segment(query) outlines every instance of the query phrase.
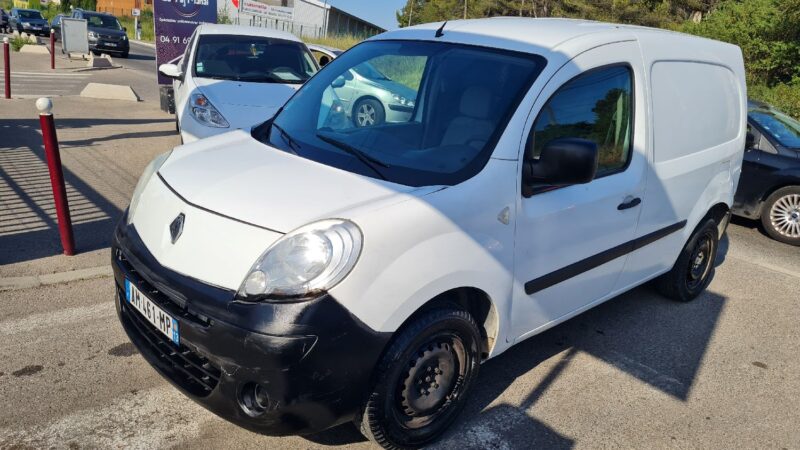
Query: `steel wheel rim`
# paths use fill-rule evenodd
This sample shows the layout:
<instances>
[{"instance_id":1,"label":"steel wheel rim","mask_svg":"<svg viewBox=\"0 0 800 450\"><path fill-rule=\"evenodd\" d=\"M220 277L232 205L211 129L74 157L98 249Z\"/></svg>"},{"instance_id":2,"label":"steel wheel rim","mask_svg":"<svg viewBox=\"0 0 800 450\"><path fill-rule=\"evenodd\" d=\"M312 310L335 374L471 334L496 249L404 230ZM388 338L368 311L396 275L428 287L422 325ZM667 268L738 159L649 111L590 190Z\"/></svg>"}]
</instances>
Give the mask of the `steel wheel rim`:
<instances>
[{"instance_id":1,"label":"steel wheel rim","mask_svg":"<svg viewBox=\"0 0 800 450\"><path fill-rule=\"evenodd\" d=\"M376 112L374 107L367 103L363 103L365 104L360 105L357 112L357 119L360 126L369 126L374 125L375 121Z\"/></svg>"},{"instance_id":2,"label":"steel wheel rim","mask_svg":"<svg viewBox=\"0 0 800 450\"><path fill-rule=\"evenodd\" d=\"M712 258L714 246L713 239L708 234L704 234L696 244L692 252L689 262L687 277L687 285L691 291L704 283L711 269L713 263Z\"/></svg>"},{"instance_id":3,"label":"steel wheel rim","mask_svg":"<svg viewBox=\"0 0 800 450\"><path fill-rule=\"evenodd\" d=\"M422 428L429 425L441 417L445 416L460 396L464 387L469 360L465 344L456 334L444 333L432 337L418 349L409 362L408 369L401 377L396 391L395 412L405 428L413 430ZM419 391L427 391L428 395L435 396L431 401L422 395ZM434 367L438 365L441 370L437 374Z\"/></svg>"},{"instance_id":4,"label":"steel wheel rim","mask_svg":"<svg viewBox=\"0 0 800 450\"><path fill-rule=\"evenodd\" d=\"M770 213L770 223L775 231L784 236L791 238L800 238L800 194L789 194L778 199L772 206Z\"/></svg>"}]
</instances>

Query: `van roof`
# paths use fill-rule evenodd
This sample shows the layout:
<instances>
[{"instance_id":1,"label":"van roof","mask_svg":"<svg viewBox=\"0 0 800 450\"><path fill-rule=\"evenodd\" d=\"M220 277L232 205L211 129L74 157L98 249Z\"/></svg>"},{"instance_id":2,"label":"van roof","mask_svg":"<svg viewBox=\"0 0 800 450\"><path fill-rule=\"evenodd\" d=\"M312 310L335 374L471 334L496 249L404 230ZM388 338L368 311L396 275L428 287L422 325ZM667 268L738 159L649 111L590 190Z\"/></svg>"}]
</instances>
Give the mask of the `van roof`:
<instances>
[{"instance_id":1,"label":"van roof","mask_svg":"<svg viewBox=\"0 0 800 450\"><path fill-rule=\"evenodd\" d=\"M218 34L251 36L255 36L287 40L289 41L302 42L299 38L292 34L287 32L267 28L227 24L202 24L198 26L198 34Z\"/></svg>"},{"instance_id":2,"label":"van roof","mask_svg":"<svg viewBox=\"0 0 800 450\"><path fill-rule=\"evenodd\" d=\"M551 51L571 41L575 41L591 35L591 46L622 40L636 39L642 33L657 34L663 39L688 38L701 42L728 45L704 38L693 36L667 30L630 25L608 23L576 19L546 18L495 17L491 18L448 21L444 27L442 38L436 38L435 33L445 22L441 22L418 25L384 33L372 38L378 40L402 39L425 40L436 40L519 50L537 53ZM577 52L583 51L580 45L570 50Z\"/></svg>"}]
</instances>

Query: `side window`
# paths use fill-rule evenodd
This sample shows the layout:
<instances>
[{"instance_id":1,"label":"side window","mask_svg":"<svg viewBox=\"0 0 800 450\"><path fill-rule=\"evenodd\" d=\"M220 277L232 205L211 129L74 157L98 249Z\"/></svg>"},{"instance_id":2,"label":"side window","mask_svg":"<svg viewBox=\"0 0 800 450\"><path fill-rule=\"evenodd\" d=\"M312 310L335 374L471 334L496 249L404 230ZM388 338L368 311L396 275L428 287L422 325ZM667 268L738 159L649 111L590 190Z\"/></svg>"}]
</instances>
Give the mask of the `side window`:
<instances>
[{"instance_id":1,"label":"side window","mask_svg":"<svg viewBox=\"0 0 800 450\"><path fill-rule=\"evenodd\" d=\"M552 140L562 138L579 138L596 142L599 152L599 165L596 178L624 169L631 155L633 119L633 98L632 75L630 68L621 65L591 70L572 79L558 89L543 107L535 121L527 143L526 154L528 158L538 158L544 146Z\"/></svg>"}]
</instances>

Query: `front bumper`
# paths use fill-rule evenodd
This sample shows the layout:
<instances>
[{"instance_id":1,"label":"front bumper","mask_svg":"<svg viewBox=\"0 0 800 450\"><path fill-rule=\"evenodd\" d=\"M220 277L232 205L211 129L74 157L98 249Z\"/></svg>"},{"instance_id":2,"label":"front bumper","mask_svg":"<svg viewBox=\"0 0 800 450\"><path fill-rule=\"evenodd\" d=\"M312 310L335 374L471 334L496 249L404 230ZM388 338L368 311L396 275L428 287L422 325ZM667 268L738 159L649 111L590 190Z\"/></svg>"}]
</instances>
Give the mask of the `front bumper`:
<instances>
[{"instance_id":1,"label":"front bumper","mask_svg":"<svg viewBox=\"0 0 800 450\"><path fill-rule=\"evenodd\" d=\"M121 54L129 52L129 43L127 40L114 42L99 40L97 41L89 41L89 47L90 51L102 52L107 53L117 53Z\"/></svg>"},{"instance_id":2,"label":"front bumper","mask_svg":"<svg viewBox=\"0 0 800 450\"><path fill-rule=\"evenodd\" d=\"M353 419L370 389L372 370L389 338L389 334L375 332L362 323L329 295L303 302L278 304L268 303L253 304L236 301L234 292L206 284L162 267L147 250L133 227L126 225L124 217L113 236L112 257L116 288L116 305L119 318L128 336L144 357L158 372L189 397L223 418L253 431L272 435L305 434L317 432ZM126 278L179 322L180 347L163 337L126 303L124 286ZM266 394L266 408L256 413L243 407L243 394L256 382Z\"/></svg>"}]
</instances>

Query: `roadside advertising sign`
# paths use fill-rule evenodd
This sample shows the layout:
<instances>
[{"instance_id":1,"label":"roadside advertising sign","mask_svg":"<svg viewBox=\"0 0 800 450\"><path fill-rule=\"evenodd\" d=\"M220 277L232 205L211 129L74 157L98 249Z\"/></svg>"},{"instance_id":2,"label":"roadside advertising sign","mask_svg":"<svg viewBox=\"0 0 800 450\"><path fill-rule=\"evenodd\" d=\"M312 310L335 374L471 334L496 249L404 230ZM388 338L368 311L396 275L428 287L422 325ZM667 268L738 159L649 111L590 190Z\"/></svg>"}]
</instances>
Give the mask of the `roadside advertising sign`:
<instances>
[{"instance_id":1,"label":"roadside advertising sign","mask_svg":"<svg viewBox=\"0 0 800 450\"><path fill-rule=\"evenodd\" d=\"M157 66L172 62L181 56L184 52L192 33L200 23L217 23L217 0L155 0L153 8L156 48L156 60ZM172 80L158 73L158 84L171 84Z\"/></svg>"},{"instance_id":2,"label":"roadside advertising sign","mask_svg":"<svg viewBox=\"0 0 800 450\"><path fill-rule=\"evenodd\" d=\"M139 17L140 15L140 9L138 8L133 8L132 11L132 17Z\"/></svg>"}]
</instances>

